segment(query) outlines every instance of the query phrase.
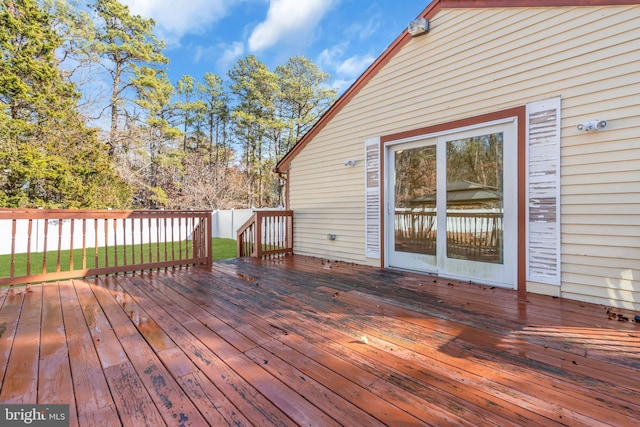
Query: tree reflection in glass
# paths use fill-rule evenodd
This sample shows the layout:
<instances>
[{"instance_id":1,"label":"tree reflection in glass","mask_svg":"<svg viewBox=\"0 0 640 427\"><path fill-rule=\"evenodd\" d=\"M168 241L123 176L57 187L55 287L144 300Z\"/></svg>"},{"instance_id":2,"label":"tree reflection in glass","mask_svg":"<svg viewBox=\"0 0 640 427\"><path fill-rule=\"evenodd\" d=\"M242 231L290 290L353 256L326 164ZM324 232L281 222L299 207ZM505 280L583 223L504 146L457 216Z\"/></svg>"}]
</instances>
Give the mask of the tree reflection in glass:
<instances>
[{"instance_id":1,"label":"tree reflection in glass","mask_svg":"<svg viewBox=\"0 0 640 427\"><path fill-rule=\"evenodd\" d=\"M450 258L503 264L503 133L483 135L446 142L447 211L447 257Z\"/></svg>"},{"instance_id":2,"label":"tree reflection in glass","mask_svg":"<svg viewBox=\"0 0 640 427\"><path fill-rule=\"evenodd\" d=\"M436 255L436 145L430 145L421 147L395 151L395 250L399 252L405 252Z\"/></svg>"}]
</instances>

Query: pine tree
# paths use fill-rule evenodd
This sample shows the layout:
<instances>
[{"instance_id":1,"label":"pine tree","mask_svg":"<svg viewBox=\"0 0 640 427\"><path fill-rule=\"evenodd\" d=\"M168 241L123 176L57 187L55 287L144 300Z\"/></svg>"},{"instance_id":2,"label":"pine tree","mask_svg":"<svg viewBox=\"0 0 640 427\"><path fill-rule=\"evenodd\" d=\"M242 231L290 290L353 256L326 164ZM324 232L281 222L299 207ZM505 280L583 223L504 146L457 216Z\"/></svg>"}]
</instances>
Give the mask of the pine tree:
<instances>
[{"instance_id":1,"label":"pine tree","mask_svg":"<svg viewBox=\"0 0 640 427\"><path fill-rule=\"evenodd\" d=\"M175 185L176 174L174 169L182 170L180 162L183 156L176 153L171 153L170 148L174 140L178 138L180 132L170 124L172 110L171 97L175 91L165 72L148 67L139 68L135 82L138 92L136 103L144 109L147 113L140 126L142 137L136 139L146 145L136 152L143 163L142 167L135 167L139 172L138 198L143 206L156 208L170 206L168 190ZM131 159L131 155L126 158Z\"/></svg>"},{"instance_id":2,"label":"pine tree","mask_svg":"<svg viewBox=\"0 0 640 427\"><path fill-rule=\"evenodd\" d=\"M284 126L284 132L276 146L276 156L278 160L288 152L293 146L313 125L337 97L337 90L325 87L330 75L323 72L307 58L301 56L297 56L289 59L285 65L276 67L275 72L278 77L281 97L281 108L280 117Z\"/></svg>"},{"instance_id":3,"label":"pine tree","mask_svg":"<svg viewBox=\"0 0 640 427\"><path fill-rule=\"evenodd\" d=\"M62 38L53 30L52 17L33 0L0 0L0 114L0 188L0 205L11 207L124 207L129 201L128 188L114 174L104 145L99 142L94 131L87 128L77 110L78 94L71 83L63 79L54 52L62 43Z\"/></svg>"},{"instance_id":4,"label":"pine tree","mask_svg":"<svg viewBox=\"0 0 640 427\"><path fill-rule=\"evenodd\" d=\"M126 95L131 91L135 91L142 80L136 78L141 72L141 67L149 67L153 68L169 62L162 52L165 46L163 42L156 39L153 33L155 22L151 19L146 19L138 15L131 15L128 7L115 0L96 0L92 6L99 18L94 41L90 46L91 50L104 60L100 63L109 71L112 84L109 105L111 115L110 120L109 143L112 153L119 149L127 150L118 137L119 126L126 102Z\"/></svg>"}]
</instances>

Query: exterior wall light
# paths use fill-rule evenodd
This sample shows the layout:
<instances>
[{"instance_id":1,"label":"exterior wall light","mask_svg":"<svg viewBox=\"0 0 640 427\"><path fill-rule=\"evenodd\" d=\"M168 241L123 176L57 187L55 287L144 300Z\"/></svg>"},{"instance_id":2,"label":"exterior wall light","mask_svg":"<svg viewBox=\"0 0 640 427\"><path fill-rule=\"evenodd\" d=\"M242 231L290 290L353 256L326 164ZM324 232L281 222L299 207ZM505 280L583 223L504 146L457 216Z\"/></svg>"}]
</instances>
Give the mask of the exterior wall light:
<instances>
[{"instance_id":1,"label":"exterior wall light","mask_svg":"<svg viewBox=\"0 0 640 427\"><path fill-rule=\"evenodd\" d=\"M577 130L581 132L588 132L600 130L606 128L607 124L608 123L604 120L591 120L593 121L583 122L578 124L577 126Z\"/></svg>"},{"instance_id":2,"label":"exterior wall light","mask_svg":"<svg viewBox=\"0 0 640 427\"><path fill-rule=\"evenodd\" d=\"M423 18L418 18L411 21L408 26L408 31L411 36L414 37L425 34L429 31L429 21Z\"/></svg>"},{"instance_id":3,"label":"exterior wall light","mask_svg":"<svg viewBox=\"0 0 640 427\"><path fill-rule=\"evenodd\" d=\"M357 162L356 160L345 160L344 162L344 166L349 166L353 167L356 166Z\"/></svg>"}]
</instances>

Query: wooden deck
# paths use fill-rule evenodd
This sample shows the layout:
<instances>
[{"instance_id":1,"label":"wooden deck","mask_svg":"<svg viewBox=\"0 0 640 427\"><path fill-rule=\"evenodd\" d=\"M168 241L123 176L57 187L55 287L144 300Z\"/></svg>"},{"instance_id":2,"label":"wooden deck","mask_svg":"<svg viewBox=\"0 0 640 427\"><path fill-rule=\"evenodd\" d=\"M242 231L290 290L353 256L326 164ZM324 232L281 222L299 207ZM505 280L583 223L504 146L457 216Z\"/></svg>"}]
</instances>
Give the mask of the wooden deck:
<instances>
[{"instance_id":1,"label":"wooden deck","mask_svg":"<svg viewBox=\"0 0 640 427\"><path fill-rule=\"evenodd\" d=\"M0 290L0 371L2 375L0 403L70 403L71 425L137 426L266 425L453 425L460 426L501 425L636 425L640 415L640 324L614 318L632 313L607 312L605 307L535 295L518 296L517 292L435 278L295 256L275 260L237 259L214 263L212 272L196 267L150 273L18 287Z\"/></svg>"}]
</instances>

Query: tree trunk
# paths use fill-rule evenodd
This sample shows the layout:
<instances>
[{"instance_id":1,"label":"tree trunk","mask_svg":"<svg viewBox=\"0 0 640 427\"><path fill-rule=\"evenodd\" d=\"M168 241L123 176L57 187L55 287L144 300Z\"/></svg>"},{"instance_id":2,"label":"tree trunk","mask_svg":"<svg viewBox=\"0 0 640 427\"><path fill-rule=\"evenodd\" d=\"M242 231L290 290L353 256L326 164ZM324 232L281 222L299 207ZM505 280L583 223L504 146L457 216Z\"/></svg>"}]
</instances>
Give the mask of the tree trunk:
<instances>
[{"instance_id":1,"label":"tree trunk","mask_svg":"<svg viewBox=\"0 0 640 427\"><path fill-rule=\"evenodd\" d=\"M118 103L119 87L121 76L121 64L116 62L116 67L114 73L114 77L112 90L111 105L111 122L109 138L109 155L113 155L115 152L116 146L118 119Z\"/></svg>"}]
</instances>

